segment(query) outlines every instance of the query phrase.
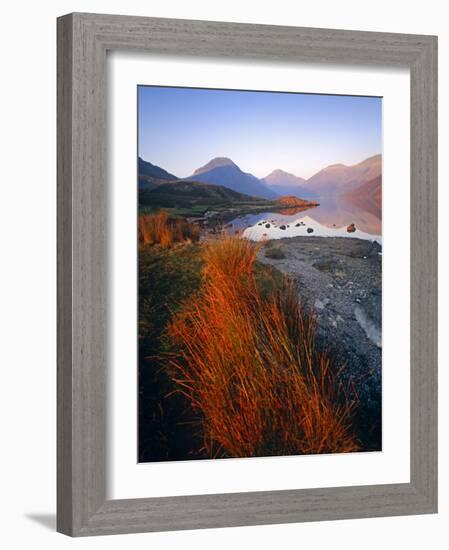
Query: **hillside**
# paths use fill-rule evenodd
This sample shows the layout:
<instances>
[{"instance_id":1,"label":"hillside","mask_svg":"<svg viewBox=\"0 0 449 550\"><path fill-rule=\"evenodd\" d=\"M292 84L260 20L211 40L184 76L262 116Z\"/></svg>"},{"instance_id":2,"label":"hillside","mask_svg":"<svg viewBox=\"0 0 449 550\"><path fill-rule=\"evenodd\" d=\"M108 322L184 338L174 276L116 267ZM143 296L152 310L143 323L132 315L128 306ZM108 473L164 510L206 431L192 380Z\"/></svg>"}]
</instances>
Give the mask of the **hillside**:
<instances>
[{"instance_id":1,"label":"hillside","mask_svg":"<svg viewBox=\"0 0 449 550\"><path fill-rule=\"evenodd\" d=\"M279 195L291 195L307 199L315 198L315 194L309 189L305 187L305 179L277 168L262 180L266 186Z\"/></svg>"},{"instance_id":2,"label":"hillside","mask_svg":"<svg viewBox=\"0 0 449 550\"><path fill-rule=\"evenodd\" d=\"M237 211L242 208L265 208L275 203L263 199L249 196L232 190L223 186L206 184L202 182L190 181L177 181L175 182L167 182L151 190L141 190L139 196L139 206L144 209L173 209L176 214L189 216L194 215L202 215L209 210L215 211L228 210Z\"/></svg>"},{"instance_id":3,"label":"hillside","mask_svg":"<svg viewBox=\"0 0 449 550\"><path fill-rule=\"evenodd\" d=\"M380 175L348 192L343 195L344 198L356 204L363 204L365 208L368 206L368 210L381 217L382 203L382 178Z\"/></svg>"},{"instance_id":4,"label":"hillside","mask_svg":"<svg viewBox=\"0 0 449 550\"><path fill-rule=\"evenodd\" d=\"M151 190L141 189L139 195L139 204L141 213L155 211L162 209L170 211L173 215L189 217L213 217L217 219L232 218L243 214L270 211L281 211L286 212L292 209L296 211L317 206L318 203L291 196L281 197L274 200L269 200L250 196L236 192L223 186L206 184L201 182L183 181L179 180L174 182L167 182Z\"/></svg>"},{"instance_id":5,"label":"hillside","mask_svg":"<svg viewBox=\"0 0 449 550\"><path fill-rule=\"evenodd\" d=\"M263 179L267 184L274 186L299 186L305 183L305 179L280 169L276 169Z\"/></svg>"},{"instance_id":6,"label":"hillside","mask_svg":"<svg viewBox=\"0 0 449 550\"><path fill-rule=\"evenodd\" d=\"M168 172L162 168L158 166L154 165L147 161L145 161L139 157L138 162L139 188L140 187L148 189L152 189L159 185L168 181L174 181L178 179L176 176Z\"/></svg>"},{"instance_id":7,"label":"hillside","mask_svg":"<svg viewBox=\"0 0 449 550\"><path fill-rule=\"evenodd\" d=\"M375 155L357 164L349 166L342 164L336 164L328 166L320 171L305 182L304 187L314 192L320 197L342 195L352 191L358 187L373 180L381 175L382 169L382 159L381 155Z\"/></svg>"}]
</instances>

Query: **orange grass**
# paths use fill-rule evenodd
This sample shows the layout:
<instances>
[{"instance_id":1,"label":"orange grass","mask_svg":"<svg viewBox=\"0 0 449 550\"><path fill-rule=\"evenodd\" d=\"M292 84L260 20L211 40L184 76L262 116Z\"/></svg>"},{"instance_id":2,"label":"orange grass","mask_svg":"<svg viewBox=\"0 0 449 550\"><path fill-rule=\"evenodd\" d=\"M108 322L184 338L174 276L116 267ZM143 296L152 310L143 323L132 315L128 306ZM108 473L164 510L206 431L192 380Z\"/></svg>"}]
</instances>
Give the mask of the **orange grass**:
<instances>
[{"instance_id":1,"label":"orange grass","mask_svg":"<svg viewBox=\"0 0 449 550\"><path fill-rule=\"evenodd\" d=\"M170 218L166 211L161 211L155 214L148 214L140 216L138 225L139 241L142 245L147 245L158 244L165 248L170 247L175 243L189 241L199 241L199 226L180 218Z\"/></svg>"},{"instance_id":2,"label":"orange grass","mask_svg":"<svg viewBox=\"0 0 449 550\"><path fill-rule=\"evenodd\" d=\"M204 282L200 291L170 323L170 334L181 350L180 358L172 360L172 374L178 388L201 415L204 438L204 451L210 456L246 457L251 456L346 452L355 451L360 447L351 432L351 417L356 405L356 399L350 399L329 357L317 351L314 340L315 317L303 314L294 287L286 281L284 288L272 292L269 297L262 298L254 272L257 248L245 239L225 236L204 246Z\"/></svg>"}]
</instances>

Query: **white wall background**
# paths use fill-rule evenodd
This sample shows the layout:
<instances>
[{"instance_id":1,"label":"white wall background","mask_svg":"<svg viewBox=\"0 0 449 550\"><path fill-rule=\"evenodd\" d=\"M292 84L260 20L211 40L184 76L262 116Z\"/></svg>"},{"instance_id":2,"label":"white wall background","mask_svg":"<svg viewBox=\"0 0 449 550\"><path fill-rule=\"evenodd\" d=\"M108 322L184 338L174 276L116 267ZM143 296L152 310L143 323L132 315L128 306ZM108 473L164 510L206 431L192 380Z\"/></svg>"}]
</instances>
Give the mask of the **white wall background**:
<instances>
[{"instance_id":1,"label":"white wall background","mask_svg":"<svg viewBox=\"0 0 449 550\"><path fill-rule=\"evenodd\" d=\"M274 2L230 0L218 3L208 0L120 1L84 0L35 2L18 0L5 4L2 9L0 111L1 160L0 183L0 231L1 253L0 286L1 382L0 389L1 448L0 461L1 542L4 548L119 548L126 545L136 548L254 548L293 547L377 549L398 544L409 549L446 547L449 515L448 444L446 423L449 419L449 406L444 392L448 389L447 357L441 344L440 394L440 514L433 516L356 520L308 524L121 536L72 540L54 532L55 496L55 242L56 77L55 66L56 44L55 17L73 11L88 11L153 16L413 33L438 34L440 57L440 153L441 209L449 202L449 171L443 155L449 148L448 132L449 62L449 38L444 3L439 0L405 1L378 0L373 4L352 0L305 2L278 0ZM448 279L447 226L441 210L440 239L440 281ZM448 329L443 307L448 305L448 291L441 283L440 331L442 342Z\"/></svg>"}]
</instances>

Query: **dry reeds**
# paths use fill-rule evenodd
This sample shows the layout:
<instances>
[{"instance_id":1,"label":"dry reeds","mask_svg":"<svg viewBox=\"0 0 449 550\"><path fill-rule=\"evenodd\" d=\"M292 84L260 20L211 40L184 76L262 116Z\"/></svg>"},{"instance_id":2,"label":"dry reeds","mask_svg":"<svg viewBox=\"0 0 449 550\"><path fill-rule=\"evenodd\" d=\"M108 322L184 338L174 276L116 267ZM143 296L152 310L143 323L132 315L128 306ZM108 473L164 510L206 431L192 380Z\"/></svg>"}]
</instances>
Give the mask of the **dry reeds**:
<instances>
[{"instance_id":1,"label":"dry reeds","mask_svg":"<svg viewBox=\"0 0 449 550\"><path fill-rule=\"evenodd\" d=\"M190 241L194 242L199 240L199 226L191 223L181 218L171 218L166 211L161 211L155 214L147 214L139 216L138 231L140 244L145 245L149 245L158 244L165 248L170 247L175 243Z\"/></svg>"},{"instance_id":2,"label":"dry reeds","mask_svg":"<svg viewBox=\"0 0 449 550\"><path fill-rule=\"evenodd\" d=\"M302 312L294 287L290 283L262 298L254 273L257 248L246 240L224 236L218 240L205 244L204 261L204 282L201 290L171 322L170 334L181 350L180 358L172 360L173 378L179 389L201 415L204 450L208 456L240 457L316 453L350 452L358 449L357 442L351 433L351 418L355 405L346 394L329 357L317 351L314 340L315 320Z\"/></svg>"}]
</instances>

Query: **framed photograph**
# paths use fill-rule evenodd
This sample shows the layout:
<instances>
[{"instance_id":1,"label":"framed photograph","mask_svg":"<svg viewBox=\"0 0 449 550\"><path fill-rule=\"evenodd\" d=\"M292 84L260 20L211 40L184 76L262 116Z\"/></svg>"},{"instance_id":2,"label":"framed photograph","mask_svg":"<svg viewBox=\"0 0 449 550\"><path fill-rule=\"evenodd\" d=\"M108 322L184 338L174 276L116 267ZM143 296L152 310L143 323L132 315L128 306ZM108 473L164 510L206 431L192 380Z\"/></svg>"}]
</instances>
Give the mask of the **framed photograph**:
<instances>
[{"instance_id":1,"label":"framed photograph","mask_svg":"<svg viewBox=\"0 0 449 550\"><path fill-rule=\"evenodd\" d=\"M192 21L75 13L58 20L58 532L78 536L432 513L437 511L437 38L429 36Z\"/></svg>"}]
</instances>

